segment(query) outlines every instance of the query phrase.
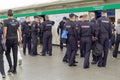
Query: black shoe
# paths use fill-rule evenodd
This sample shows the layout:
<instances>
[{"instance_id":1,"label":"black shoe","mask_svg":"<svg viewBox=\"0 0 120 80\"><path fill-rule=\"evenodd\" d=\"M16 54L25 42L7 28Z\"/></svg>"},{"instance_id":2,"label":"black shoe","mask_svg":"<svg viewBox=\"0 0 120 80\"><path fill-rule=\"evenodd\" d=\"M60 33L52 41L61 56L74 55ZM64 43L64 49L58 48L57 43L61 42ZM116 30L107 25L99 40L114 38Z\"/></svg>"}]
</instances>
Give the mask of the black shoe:
<instances>
[{"instance_id":1,"label":"black shoe","mask_svg":"<svg viewBox=\"0 0 120 80\"><path fill-rule=\"evenodd\" d=\"M93 64L93 65L98 63L96 61L92 61L91 64Z\"/></svg>"},{"instance_id":2,"label":"black shoe","mask_svg":"<svg viewBox=\"0 0 120 80\"><path fill-rule=\"evenodd\" d=\"M82 55L79 57L84 58L84 56Z\"/></svg>"},{"instance_id":3,"label":"black shoe","mask_svg":"<svg viewBox=\"0 0 120 80\"><path fill-rule=\"evenodd\" d=\"M41 54L35 54L36 56Z\"/></svg>"},{"instance_id":4,"label":"black shoe","mask_svg":"<svg viewBox=\"0 0 120 80\"><path fill-rule=\"evenodd\" d=\"M13 74L17 74L17 71L15 70L12 71Z\"/></svg>"},{"instance_id":5,"label":"black shoe","mask_svg":"<svg viewBox=\"0 0 120 80\"><path fill-rule=\"evenodd\" d=\"M68 63L68 61L66 60L64 60L62 61Z\"/></svg>"},{"instance_id":6,"label":"black shoe","mask_svg":"<svg viewBox=\"0 0 120 80\"><path fill-rule=\"evenodd\" d=\"M84 66L84 69L88 69L90 67L88 66Z\"/></svg>"},{"instance_id":7,"label":"black shoe","mask_svg":"<svg viewBox=\"0 0 120 80\"><path fill-rule=\"evenodd\" d=\"M39 55L42 56L47 56L45 54L41 54L43 55Z\"/></svg>"},{"instance_id":8,"label":"black shoe","mask_svg":"<svg viewBox=\"0 0 120 80\"><path fill-rule=\"evenodd\" d=\"M49 54L49 56L52 56L52 54Z\"/></svg>"},{"instance_id":9,"label":"black shoe","mask_svg":"<svg viewBox=\"0 0 120 80\"><path fill-rule=\"evenodd\" d=\"M78 66L75 64L69 64L70 67L74 66Z\"/></svg>"},{"instance_id":10,"label":"black shoe","mask_svg":"<svg viewBox=\"0 0 120 80\"><path fill-rule=\"evenodd\" d=\"M102 65L98 64L97 66L100 67L104 67Z\"/></svg>"},{"instance_id":11,"label":"black shoe","mask_svg":"<svg viewBox=\"0 0 120 80\"><path fill-rule=\"evenodd\" d=\"M24 55L26 55L26 52L23 52Z\"/></svg>"},{"instance_id":12,"label":"black shoe","mask_svg":"<svg viewBox=\"0 0 120 80\"><path fill-rule=\"evenodd\" d=\"M2 75L2 78L6 78L6 75Z\"/></svg>"},{"instance_id":13,"label":"black shoe","mask_svg":"<svg viewBox=\"0 0 120 80\"><path fill-rule=\"evenodd\" d=\"M113 58L117 58L118 57L113 55Z\"/></svg>"},{"instance_id":14,"label":"black shoe","mask_svg":"<svg viewBox=\"0 0 120 80\"><path fill-rule=\"evenodd\" d=\"M13 70L11 67L8 71L8 73L12 72Z\"/></svg>"},{"instance_id":15,"label":"black shoe","mask_svg":"<svg viewBox=\"0 0 120 80\"><path fill-rule=\"evenodd\" d=\"M74 61L74 63L79 63L76 61Z\"/></svg>"}]
</instances>

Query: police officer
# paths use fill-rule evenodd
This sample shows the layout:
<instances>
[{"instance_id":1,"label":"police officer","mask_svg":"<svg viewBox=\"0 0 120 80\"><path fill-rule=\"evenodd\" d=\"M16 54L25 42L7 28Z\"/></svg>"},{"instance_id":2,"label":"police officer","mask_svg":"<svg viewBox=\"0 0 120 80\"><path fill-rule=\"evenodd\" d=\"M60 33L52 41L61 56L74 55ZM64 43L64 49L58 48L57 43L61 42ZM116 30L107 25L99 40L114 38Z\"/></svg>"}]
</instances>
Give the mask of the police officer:
<instances>
[{"instance_id":1,"label":"police officer","mask_svg":"<svg viewBox=\"0 0 120 80\"><path fill-rule=\"evenodd\" d=\"M97 21L95 17L95 13L91 12L93 13L90 13L90 18L91 18L90 22L93 24L94 30L94 36L96 36L98 35L98 32ZM94 56L96 55L92 54L93 59L91 63L92 64L96 64L98 62L99 56ZM95 42L95 38L94 41L93 40L92 44L93 46ZM97 35L95 35L95 34L96 34Z\"/></svg>"},{"instance_id":2,"label":"police officer","mask_svg":"<svg viewBox=\"0 0 120 80\"><path fill-rule=\"evenodd\" d=\"M81 54L84 54L84 67L83 65L84 69L90 68L89 67L89 61L90 53L92 45L92 37L94 32L93 25L89 22L87 21L87 17L88 17L86 13L85 15L84 13L83 18L84 21L79 24L79 26L80 30L79 28L80 32L79 30L80 34L79 32L80 40L81 49L84 50L84 53Z\"/></svg>"},{"instance_id":3,"label":"police officer","mask_svg":"<svg viewBox=\"0 0 120 80\"><path fill-rule=\"evenodd\" d=\"M17 59L18 45L18 38L17 29L19 33L19 40L21 44L22 38L21 28L19 26L19 22L15 19L13 17L13 11L12 10L8 10L8 19L5 20L4 23L3 40L4 45L6 40L7 51L6 52L6 56L9 64L9 68L8 72L13 72L11 73L16 74L17 63ZM12 64L12 62L10 52L12 48L13 56L13 63L15 64Z\"/></svg>"},{"instance_id":4,"label":"police officer","mask_svg":"<svg viewBox=\"0 0 120 80\"><path fill-rule=\"evenodd\" d=\"M26 45L28 48L28 52L30 55L31 45L31 24L30 17L27 16L26 19L26 21L22 23L22 27L23 39L23 52L25 56L26 54Z\"/></svg>"},{"instance_id":5,"label":"police officer","mask_svg":"<svg viewBox=\"0 0 120 80\"><path fill-rule=\"evenodd\" d=\"M59 24L58 28L57 29L58 36L60 34L60 37L61 37L62 33L63 32L64 26L66 22L66 17L63 17L63 20ZM60 49L61 49L61 51L63 51L63 44L61 40L61 38L60 38ZM59 33L59 32L61 32ZM59 30L60 30L60 31Z\"/></svg>"},{"instance_id":6,"label":"police officer","mask_svg":"<svg viewBox=\"0 0 120 80\"><path fill-rule=\"evenodd\" d=\"M117 37L116 35L115 47L113 53L113 57L116 58L117 58L118 51L120 40L120 19L118 19L117 24L116 28L115 26L116 33Z\"/></svg>"},{"instance_id":7,"label":"police officer","mask_svg":"<svg viewBox=\"0 0 120 80\"><path fill-rule=\"evenodd\" d=\"M84 56L84 49L83 51L82 46L80 46L80 57L83 58ZM79 17L80 19L79 23L84 22L83 15L82 15ZM79 29L79 31L80 31L80 30Z\"/></svg>"},{"instance_id":8,"label":"police officer","mask_svg":"<svg viewBox=\"0 0 120 80\"><path fill-rule=\"evenodd\" d=\"M33 56L34 56L38 55L37 50L37 44L38 40L37 39L38 35L38 31L39 25L38 26L39 22L39 18L40 17L36 16L35 15L34 20L32 23L31 28L32 26L31 31L31 53L29 53Z\"/></svg>"},{"instance_id":9,"label":"police officer","mask_svg":"<svg viewBox=\"0 0 120 80\"><path fill-rule=\"evenodd\" d=\"M97 20L97 24L99 28L99 32L98 39L99 43L103 46L104 54L99 57L98 63L98 67L106 67L108 53L109 45L109 39L111 39L112 33L111 22L110 22L108 17L107 19L107 12L103 11L102 13L102 17L101 17Z\"/></svg>"},{"instance_id":10,"label":"police officer","mask_svg":"<svg viewBox=\"0 0 120 80\"><path fill-rule=\"evenodd\" d=\"M3 29L3 25L0 21L0 71L2 75L3 79L4 78L6 77L4 69L4 63L3 56L3 52L2 41Z\"/></svg>"},{"instance_id":11,"label":"police officer","mask_svg":"<svg viewBox=\"0 0 120 80\"><path fill-rule=\"evenodd\" d=\"M52 26L54 25L54 21L50 21L49 18L50 17L46 15L45 18L45 20L42 25L43 25L43 44L42 55L40 56L46 56L46 52L47 54L48 52L49 56L52 56Z\"/></svg>"},{"instance_id":12,"label":"police officer","mask_svg":"<svg viewBox=\"0 0 120 80\"><path fill-rule=\"evenodd\" d=\"M40 42L40 44L44 43L41 41L43 41L43 37L42 26L43 28L42 24L44 20L43 21L43 17L40 17L39 20L39 24L38 22L39 26L39 30L38 35Z\"/></svg>"},{"instance_id":13,"label":"police officer","mask_svg":"<svg viewBox=\"0 0 120 80\"><path fill-rule=\"evenodd\" d=\"M74 14L70 14L69 16L70 20L66 22L65 26L67 31L68 31L68 35L67 44L67 49L66 53L69 65L70 66L77 66L75 63L75 59L77 51L77 44L78 36L76 30L76 24L75 19L76 21L76 15Z\"/></svg>"}]
</instances>

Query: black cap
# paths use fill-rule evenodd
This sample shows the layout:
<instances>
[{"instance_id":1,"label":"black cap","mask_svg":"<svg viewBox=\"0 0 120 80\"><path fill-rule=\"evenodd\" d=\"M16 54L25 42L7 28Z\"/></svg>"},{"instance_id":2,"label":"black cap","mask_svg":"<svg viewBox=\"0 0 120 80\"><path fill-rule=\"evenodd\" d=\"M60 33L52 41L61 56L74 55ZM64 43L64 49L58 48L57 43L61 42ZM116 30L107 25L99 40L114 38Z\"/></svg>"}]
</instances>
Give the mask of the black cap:
<instances>
[{"instance_id":1,"label":"black cap","mask_svg":"<svg viewBox=\"0 0 120 80\"><path fill-rule=\"evenodd\" d=\"M101 12L106 13L108 12L104 10Z\"/></svg>"},{"instance_id":2,"label":"black cap","mask_svg":"<svg viewBox=\"0 0 120 80\"><path fill-rule=\"evenodd\" d=\"M83 18L82 14L79 18Z\"/></svg>"},{"instance_id":3,"label":"black cap","mask_svg":"<svg viewBox=\"0 0 120 80\"><path fill-rule=\"evenodd\" d=\"M7 14L9 15L7 16L13 16L13 10L11 9L9 9Z\"/></svg>"},{"instance_id":4,"label":"black cap","mask_svg":"<svg viewBox=\"0 0 120 80\"><path fill-rule=\"evenodd\" d=\"M72 13L70 14L69 15L70 19L71 18L75 16L76 18L76 15Z\"/></svg>"},{"instance_id":5,"label":"black cap","mask_svg":"<svg viewBox=\"0 0 120 80\"><path fill-rule=\"evenodd\" d=\"M39 18L39 16L34 16L34 18Z\"/></svg>"}]
</instances>

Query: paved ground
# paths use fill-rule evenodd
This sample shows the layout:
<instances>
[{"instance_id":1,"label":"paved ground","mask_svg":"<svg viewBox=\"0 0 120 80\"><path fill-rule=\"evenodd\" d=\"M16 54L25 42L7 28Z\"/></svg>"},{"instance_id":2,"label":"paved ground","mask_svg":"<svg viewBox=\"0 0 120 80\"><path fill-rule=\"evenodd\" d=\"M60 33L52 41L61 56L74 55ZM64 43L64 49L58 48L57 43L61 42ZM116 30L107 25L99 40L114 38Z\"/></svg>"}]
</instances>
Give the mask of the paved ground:
<instances>
[{"instance_id":1,"label":"paved ground","mask_svg":"<svg viewBox=\"0 0 120 80\"><path fill-rule=\"evenodd\" d=\"M24 56L22 54L23 58L23 64L22 66L18 66L18 71L17 75L7 75L7 78L3 80L120 80L120 58L116 59L113 59L110 51L110 54L109 52L108 64L106 68L99 68L95 65L91 65L90 67L91 68L86 70L84 69L83 68L83 59L78 56L77 57L77 61L79 61L78 66L76 67L69 67L68 64L62 62L62 59L64 55L65 51L65 48L63 52L60 51L58 47L53 47L53 56L50 57L50 56L43 57L41 56L32 57L28 55ZM5 69L7 73L8 67L5 57ZM0 76L0 80L2 80L1 77L1 74ZM40 48L38 48L39 50L40 53Z\"/></svg>"}]
</instances>

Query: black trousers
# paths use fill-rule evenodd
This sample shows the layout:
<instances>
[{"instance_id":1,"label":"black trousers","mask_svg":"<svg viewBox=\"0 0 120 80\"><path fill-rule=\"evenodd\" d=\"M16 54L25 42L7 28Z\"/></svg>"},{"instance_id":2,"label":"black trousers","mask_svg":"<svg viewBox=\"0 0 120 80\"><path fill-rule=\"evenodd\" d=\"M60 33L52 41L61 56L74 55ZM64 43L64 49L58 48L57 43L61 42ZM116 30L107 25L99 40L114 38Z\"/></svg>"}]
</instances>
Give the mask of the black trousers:
<instances>
[{"instance_id":1,"label":"black trousers","mask_svg":"<svg viewBox=\"0 0 120 80\"><path fill-rule=\"evenodd\" d=\"M31 47L31 37L27 37L25 34L23 37L23 51L24 55L26 52L26 48L28 48L28 52L30 55Z\"/></svg>"},{"instance_id":2,"label":"black trousers","mask_svg":"<svg viewBox=\"0 0 120 80\"><path fill-rule=\"evenodd\" d=\"M115 43L115 48L113 52L113 57L116 57L117 59L119 45L120 41L120 35L117 35Z\"/></svg>"},{"instance_id":3,"label":"black trousers","mask_svg":"<svg viewBox=\"0 0 120 80\"><path fill-rule=\"evenodd\" d=\"M46 52L49 52L47 53L51 55L52 53L52 33L50 31L46 31L43 36L43 50L42 48L43 55L46 55Z\"/></svg>"},{"instance_id":4,"label":"black trousers","mask_svg":"<svg viewBox=\"0 0 120 80\"><path fill-rule=\"evenodd\" d=\"M14 67L13 68L13 70L16 70L17 65L17 61L18 49L18 39L7 39L6 42L7 51L6 52L6 57L10 68ZM12 48L13 59L13 63L15 64L12 64L11 55L10 56L11 50Z\"/></svg>"},{"instance_id":5,"label":"black trousers","mask_svg":"<svg viewBox=\"0 0 120 80\"><path fill-rule=\"evenodd\" d=\"M2 47L0 47L0 71L2 75L5 75L4 66L3 53Z\"/></svg>"}]
</instances>

